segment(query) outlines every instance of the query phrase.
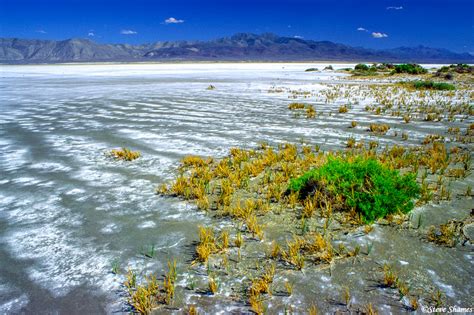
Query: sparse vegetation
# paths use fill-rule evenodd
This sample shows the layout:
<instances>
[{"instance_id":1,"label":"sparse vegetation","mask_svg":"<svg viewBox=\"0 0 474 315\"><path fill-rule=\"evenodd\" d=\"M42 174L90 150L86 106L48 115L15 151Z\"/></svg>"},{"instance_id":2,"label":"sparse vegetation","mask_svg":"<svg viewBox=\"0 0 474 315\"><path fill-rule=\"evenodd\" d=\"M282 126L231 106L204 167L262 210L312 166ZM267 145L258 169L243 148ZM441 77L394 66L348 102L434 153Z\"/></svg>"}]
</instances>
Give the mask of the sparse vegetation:
<instances>
[{"instance_id":1,"label":"sparse vegetation","mask_svg":"<svg viewBox=\"0 0 474 315\"><path fill-rule=\"evenodd\" d=\"M435 226L431 226L427 234L427 239L432 242L449 247L454 247L459 237L457 231L457 225L455 221L448 222L450 223L440 225L437 229Z\"/></svg>"},{"instance_id":2,"label":"sparse vegetation","mask_svg":"<svg viewBox=\"0 0 474 315\"><path fill-rule=\"evenodd\" d=\"M467 64L452 64L449 66L444 66L437 70L435 76L439 76L442 74L450 73L467 74L474 74L474 66L471 66Z\"/></svg>"},{"instance_id":3,"label":"sparse vegetation","mask_svg":"<svg viewBox=\"0 0 474 315\"><path fill-rule=\"evenodd\" d=\"M163 290L161 290L156 276L150 275L145 276L142 282L138 284L137 275L133 270L129 269L126 275L126 279L124 283L128 296L128 304L132 307L133 311L142 314L149 314L161 304L170 304L174 296L175 283L177 278L176 261L172 262L168 261L168 271L163 282Z\"/></svg>"},{"instance_id":4,"label":"sparse vegetation","mask_svg":"<svg viewBox=\"0 0 474 315\"><path fill-rule=\"evenodd\" d=\"M229 294L228 283L232 283L231 298L246 303L246 307L256 314L276 311L274 302L281 296L300 296L300 278L323 269L331 278L337 270L332 267L342 260L352 261L355 266L366 260L382 265L384 261L378 261L381 245L369 239L385 235L388 225L393 233L401 233L407 229L422 236L423 240L450 247L466 242L462 229L465 223L454 221L425 230L419 215L418 225L407 215L415 206L430 202L436 203L458 198L470 198L471 190L464 185L461 192L452 189L452 182L465 178L470 171L470 154L468 144L472 142L474 126L469 122L473 112L466 86L455 81L457 89L416 88L414 81L406 83L370 84L363 85L331 84L317 92L300 89L271 88L271 92L287 93L292 102L287 106L294 116L313 120L295 122L295 125L319 126L322 117L333 116L332 120L340 120L345 136L329 146L340 147L327 151L327 144L315 144L305 138L296 144L287 143L271 146L265 143L250 149L231 148L227 156L216 158L189 156L183 159L172 182L160 185L157 191L160 195L175 196L194 203L195 208L220 223L199 228L199 241L195 244L194 261L189 268L200 291L211 299L218 299ZM389 262L377 274L379 286L400 299L401 308L414 311L430 298L410 278L406 278L395 263ZM347 287L342 286L342 301L347 312L377 313L373 304L356 305L358 292L355 287L354 298ZM390 64L358 65L357 71L378 74L388 80L397 80L384 75L398 68ZM368 114L378 115L375 122L365 120L349 121L344 113L359 114L364 107ZM173 301L174 287L164 281L161 293L164 304ZM398 72L410 71L424 79L429 77L414 65L400 66ZM417 130L420 124L438 124L440 128L427 128L431 134ZM285 310L298 312L309 311L307 305L289 306ZM371 103L358 103L369 98ZM306 102L310 97L312 105ZM197 288L195 283L189 289Z\"/></svg>"}]
</instances>

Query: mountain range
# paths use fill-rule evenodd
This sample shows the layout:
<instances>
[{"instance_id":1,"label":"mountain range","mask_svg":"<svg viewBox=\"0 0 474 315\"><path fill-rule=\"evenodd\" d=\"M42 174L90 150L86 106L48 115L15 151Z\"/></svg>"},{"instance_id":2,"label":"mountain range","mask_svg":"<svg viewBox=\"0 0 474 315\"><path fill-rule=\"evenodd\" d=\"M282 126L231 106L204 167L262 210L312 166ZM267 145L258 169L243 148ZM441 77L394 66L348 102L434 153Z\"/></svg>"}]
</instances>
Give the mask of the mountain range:
<instances>
[{"instance_id":1,"label":"mountain range","mask_svg":"<svg viewBox=\"0 0 474 315\"><path fill-rule=\"evenodd\" d=\"M69 39L60 41L48 40L38 40L11 38L0 38L0 62L13 64L30 63L94 62L122 62L171 61L282 61L355 61L378 62L418 62L449 63L474 63L474 55L467 53L455 53L446 49L432 48L421 46L380 50L355 47L328 41L317 41L291 37L284 37L269 33L261 34L239 33L232 36L208 41L166 41L139 45L117 44L101 44L88 39Z\"/></svg>"}]
</instances>

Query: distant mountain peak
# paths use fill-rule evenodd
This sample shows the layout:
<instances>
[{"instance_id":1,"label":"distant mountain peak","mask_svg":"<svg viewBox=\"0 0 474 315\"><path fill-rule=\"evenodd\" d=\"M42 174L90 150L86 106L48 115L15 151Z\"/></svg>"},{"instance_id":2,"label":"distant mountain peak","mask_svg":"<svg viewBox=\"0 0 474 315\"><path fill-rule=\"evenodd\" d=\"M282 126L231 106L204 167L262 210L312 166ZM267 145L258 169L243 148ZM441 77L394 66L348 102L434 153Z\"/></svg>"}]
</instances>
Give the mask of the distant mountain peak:
<instances>
[{"instance_id":1,"label":"distant mountain peak","mask_svg":"<svg viewBox=\"0 0 474 315\"><path fill-rule=\"evenodd\" d=\"M69 38L71 39L67 39L63 41L66 42L77 44L85 44L83 43L91 44L95 44L97 43L87 38Z\"/></svg>"},{"instance_id":2,"label":"distant mountain peak","mask_svg":"<svg viewBox=\"0 0 474 315\"><path fill-rule=\"evenodd\" d=\"M382 50L368 49L361 47L353 47L329 41L315 41L292 37L279 36L273 33L256 34L252 33L238 33L231 36L209 41L166 41L140 45L118 44L103 44L97 43L88 38L72 38L61 41L45 40L35 40L12 38L0 38L0 62L7 63L43 63L60 62L123 61L184 60L271 61L306 61L329 60L379 62L432 62L445 63L474 62L473 54L463 53L457 53L444 49L432 48L420 45L415 47L403 47Z\"/></svg>"},{"instance_id":3,"label":"distant mountain peak","mask_svg":"<svg viewBox=\"0 0 474 315\"><path fill-rule=\"evenodd\" d=\"M246 33L240 32L242 33L237 33L231 36L232 41L233 40L237 40L256 39L261 39L274 40L281 37L273 33L264 33L260 34L250 33Z\"/></svg>"}]
</instances>

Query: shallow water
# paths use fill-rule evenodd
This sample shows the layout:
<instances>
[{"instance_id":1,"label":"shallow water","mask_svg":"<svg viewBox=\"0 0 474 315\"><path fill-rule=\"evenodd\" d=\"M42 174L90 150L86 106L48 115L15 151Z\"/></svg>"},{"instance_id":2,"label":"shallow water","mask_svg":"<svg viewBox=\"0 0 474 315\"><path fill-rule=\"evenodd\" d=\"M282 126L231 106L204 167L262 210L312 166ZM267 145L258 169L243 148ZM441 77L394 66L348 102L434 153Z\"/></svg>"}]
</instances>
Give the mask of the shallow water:
<instances>
[{"instance_id":1,"label":"shallow water","mask_svg":"<svg viewBox=\"0 0 474 315\"><path fill-rule=\"evenodd\" d=\"M211 220L191 205L178 200L158 197L154 192L155 186L172 178L173 171L182 157L189 154L223 156L233 146L252 148L262 141L275 143L304 141L327 148L342 147L350 133L357 138L369 138L364 131L347 130L347 122L356 118L361 123L373 120L396 122L397 118L376 118L364 112L362 104L344 117L333 116L320 120L295 119L287 108L290 101L286 93L267 93L270 88L279 86L315 90L322 89L322 82L333 82L343 75L332 72L304 73L314 64L212 64L142 65L64 65L42 66L2 66L0 77L0 313L90 313L117 312L125 310L118 290L120 278L111 273L111 261L120 261L123 270L128 266L161 270L166 266L166 261L174 256L182 267L192 258L192 242L197 239L196 226ZM462 266L459 280L453 286L462 292L453 294L453 301L467 301L473 281L463 288L462 275L473 270L472 254L449 252L453 257L448 266ZM130 163L113 161L105 156L107 150L123 146L141 151L143 157ZM409 125L410 141L414 142L433 130L415 123ZM157 256L148 260L139 253L154 244ZM325 276L315 273L313 290L324 288ZM381 256L388 258L400 249L385 250L385 243L380 245ZM320 103L316 108L322 112L332 110L340 105ZM310 295L301 293L294 296L294 302L307 300ZM410 254L405 258L418 267L421 261ZM446 282L447 275L433 271L440 283ZM400 247L406 240L397 240L393 247ZM461 214L470 206L461 202ZM393 143L393 139L386 137L380 142ZM205 90L209 84L216 86L216 90ZM436 271L444 267L432 263ZM340 63L339 68L354 66Z\"/></svg>"}]
</instances>

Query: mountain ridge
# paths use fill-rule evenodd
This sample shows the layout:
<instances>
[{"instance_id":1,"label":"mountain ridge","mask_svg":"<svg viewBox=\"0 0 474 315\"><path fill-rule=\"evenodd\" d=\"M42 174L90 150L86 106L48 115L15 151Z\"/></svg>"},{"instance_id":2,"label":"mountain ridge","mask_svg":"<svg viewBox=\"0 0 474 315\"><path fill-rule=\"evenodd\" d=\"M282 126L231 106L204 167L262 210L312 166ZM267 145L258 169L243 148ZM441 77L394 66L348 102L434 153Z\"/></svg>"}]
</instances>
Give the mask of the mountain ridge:
<instances>
[{"instance_id":1,"label":"mountain ridge","mask_svg":"<svg viewBox=\"0 0 474 315\"><path fill-rule=\"evenodd\" d=\"M301 38L279 36L271 33L256 34L248 33L239 33L229 36L207 41L184 40L180 41L161 41L139 45L121 44L101 44L89 39L77 38L62 40L48 40L9 38L0 38L0 62L10 64L39 63L86 62L134 62L157 61L316 61L320 60L329 61L360 61L383 62L420 62L459 63L474 62L474 56L467 53L457 53L441 48L432 48L420 45L413 47L401 47L383 50L349 46L344 44L325 41L306 40Z\"/></svg>"}]
</instances>

